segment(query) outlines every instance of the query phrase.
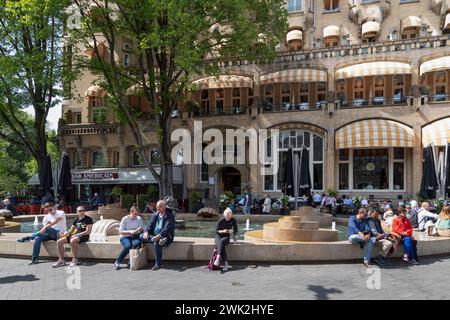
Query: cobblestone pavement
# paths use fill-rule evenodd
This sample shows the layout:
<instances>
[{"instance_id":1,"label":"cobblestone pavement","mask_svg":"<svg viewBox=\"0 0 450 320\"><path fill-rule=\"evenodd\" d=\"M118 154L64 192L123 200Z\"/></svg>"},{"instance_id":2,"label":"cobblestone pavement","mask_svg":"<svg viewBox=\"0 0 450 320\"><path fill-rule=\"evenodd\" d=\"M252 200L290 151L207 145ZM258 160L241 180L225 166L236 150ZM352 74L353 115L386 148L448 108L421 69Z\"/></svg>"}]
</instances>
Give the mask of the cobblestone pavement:
<instances>
[{"instance_id":1,"label":"cobblestone pavement","mask_svg":"<svg viewBox=\"0 0 450 320\"><path fill-rule=\"evenodd\" d=\"M207 299L361 299L450 299L450 277L444 276L450 269L450 256L424 259L419 266L411 266L399 261L381 269L373 268L371 274L359 263L334 264L260 265L235 265L226 273L207 270L204 265L194 264L167 263L164 268L157 271L147 269L132 271L126 269L114 270L111 263L86 262L71 272L65 268L54 269L50 267L54 261L44 261L36 265L28 266L26 260L20 259L0 258L0 299L156 299L160 300L173 299L186 299L190 300Z\"/></svg>"}]
</instances>

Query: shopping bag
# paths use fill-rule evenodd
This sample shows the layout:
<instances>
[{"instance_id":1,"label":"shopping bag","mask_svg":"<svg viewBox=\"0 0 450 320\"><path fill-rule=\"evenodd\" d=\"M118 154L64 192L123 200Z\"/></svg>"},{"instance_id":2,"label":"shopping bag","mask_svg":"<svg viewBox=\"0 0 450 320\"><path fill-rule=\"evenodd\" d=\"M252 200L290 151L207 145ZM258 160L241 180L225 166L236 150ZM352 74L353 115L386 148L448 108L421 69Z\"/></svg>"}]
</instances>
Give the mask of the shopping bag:
<instances>
[{"instance_id":1,"label":"shopping bag","mask_svg":"<svg viewBox=\"0 0 450 320\"><path fill-rule=\"evenodd\" d=\"M130 249L129 253L130 261L130 270L138 270L143 268L148 265L146 250L146 249L143 245L142 247L135 249Z\"/></svg>"}]
</instances>

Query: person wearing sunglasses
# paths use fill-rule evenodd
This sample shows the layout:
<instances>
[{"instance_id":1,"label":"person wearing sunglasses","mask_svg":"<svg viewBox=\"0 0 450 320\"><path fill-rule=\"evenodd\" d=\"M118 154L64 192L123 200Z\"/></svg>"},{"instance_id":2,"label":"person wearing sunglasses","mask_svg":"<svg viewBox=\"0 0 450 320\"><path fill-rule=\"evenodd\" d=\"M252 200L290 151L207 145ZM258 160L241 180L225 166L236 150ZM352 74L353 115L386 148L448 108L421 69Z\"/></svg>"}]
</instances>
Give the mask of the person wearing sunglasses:
<instances>
[{"instance_id":1,"label":"person wearing sunglasses","mask_svg":"<svg viewBox=\"0 0 450 320\"><path fill-rule=\"evenodd\" d=\"M34 233L29 236L22 238L17 239L18 242L23 242L27 241L34 240L32 256L31 260L29 263L30 265L38 263L38 259L42 242L52 240L56 241L59 237L60 234L64 234L66 231L66 219L64 211L56 210L53 203L47 202L44 207L46 214L43 219L43 226L40 231Z\"/></svg>"},{"instance_id":2,"label":"person wearing sunglasses","mask_svg":"<svg viewBox=\"0 0 450 320\"><path fill-rule=\"evenodd\" d=\"M79 264L78 259L78 248L80 243L87 242L93 226L93 219L85 214L85 208L82 206L78 206L77 211L78 217L74 221L69 231L61 235L61 238L57 241L58 253L59 260L51 267L55 268L65 266L66 264L64 260L64 244L69 242L71 247L73 256L72 261L68 267L74 267Z\"/></svg>"}]
</instances>

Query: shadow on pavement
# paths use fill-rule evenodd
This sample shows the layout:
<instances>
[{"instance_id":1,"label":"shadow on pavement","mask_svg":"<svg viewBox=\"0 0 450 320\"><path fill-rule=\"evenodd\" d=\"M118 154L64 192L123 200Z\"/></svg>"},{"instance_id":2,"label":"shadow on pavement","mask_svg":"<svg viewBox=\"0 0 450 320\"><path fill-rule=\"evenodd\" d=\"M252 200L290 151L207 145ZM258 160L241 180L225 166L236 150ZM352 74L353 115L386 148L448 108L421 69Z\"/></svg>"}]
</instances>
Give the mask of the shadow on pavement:
<instances>
[{"instance_id":1,"label":"shadow on pavement","mask_svg":"<svg viewBox=\"0 0 450 320\"><path fill-rule=\"evenodd\" d=\"M344 293L340 290L335 288L330 288L328 289L322 286L318 285L309 285L308 288L308 290L313 291L317 300L329 300L328 294Z\"/></svg>"},{"instance_id":2,"label":"shadow on pavement","mask_svg":"<svg viewBox=\"0 0 450 320\"><path fill-rule=\"evenodd\" d=\"M6 284L20 282L26 282L37 281L41 279L37 278L36 277L34 274L26 274L28 275L23 275L9 276L1 278L0 279L0 284Z\"/></svg>"}]
</instances>

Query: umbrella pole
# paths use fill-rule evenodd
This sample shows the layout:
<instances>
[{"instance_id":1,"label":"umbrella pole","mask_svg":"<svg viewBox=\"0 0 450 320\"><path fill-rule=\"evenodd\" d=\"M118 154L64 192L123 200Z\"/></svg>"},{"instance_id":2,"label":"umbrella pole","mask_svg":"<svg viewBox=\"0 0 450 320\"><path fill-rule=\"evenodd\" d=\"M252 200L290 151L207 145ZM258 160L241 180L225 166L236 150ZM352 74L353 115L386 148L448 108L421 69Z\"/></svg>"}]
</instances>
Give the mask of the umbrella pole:
<instances>
[{"instance_id":1,"label":"umbrella pole","mask_svg":"<svg viewBox=\"0 0 450 320\"><path fill-rule=\"evenodd\" d=\"M295 208L296 212L298 209L298 182L299 166L299 162L300 160L301 162L301 155L299 161L293 161L294 169L294 188ZM295 156L295 152L293 158L293 159L297 160L297 158Z\"/></svg>"}]
</instances>

